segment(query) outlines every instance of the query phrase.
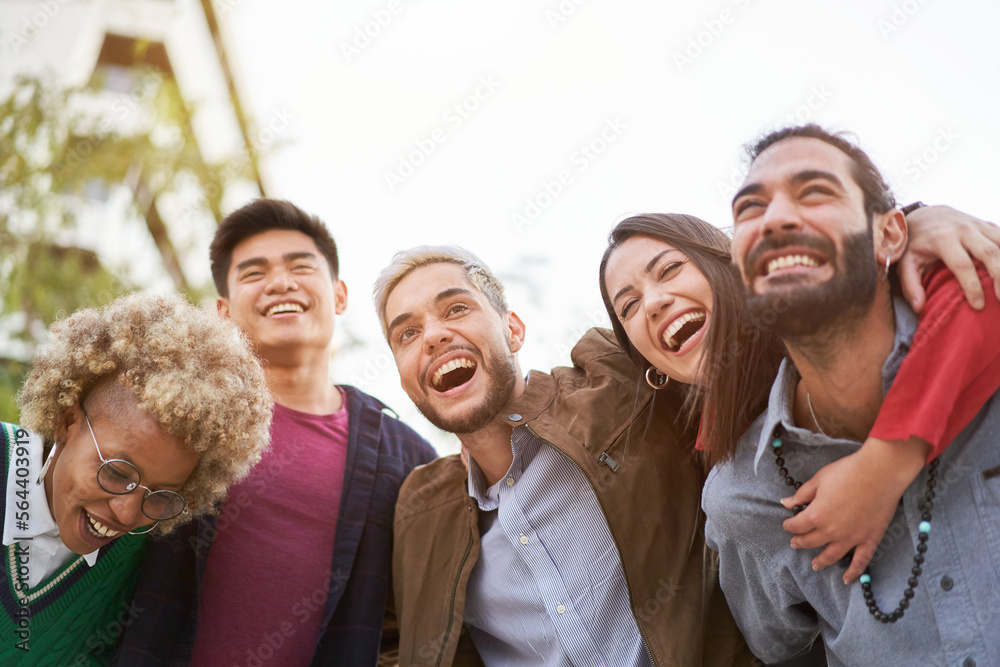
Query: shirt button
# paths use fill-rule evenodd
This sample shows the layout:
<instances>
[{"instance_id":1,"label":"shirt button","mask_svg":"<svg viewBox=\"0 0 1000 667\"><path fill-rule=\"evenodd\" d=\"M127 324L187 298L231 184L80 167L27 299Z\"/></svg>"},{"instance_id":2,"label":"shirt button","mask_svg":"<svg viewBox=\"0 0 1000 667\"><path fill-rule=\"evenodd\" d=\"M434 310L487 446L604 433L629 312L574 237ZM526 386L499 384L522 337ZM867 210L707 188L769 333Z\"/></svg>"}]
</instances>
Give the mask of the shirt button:
<instances>
[{"instance_id":1,"label":"shirt button","mask_svg":"<svg viewBox=\"0 0 1000 667\"><path fill-rule=\"evenodd\" d=\"M954 583L952 579L946 575L941 578L940 583L942 589L946 591L950 591L953 587Z\"/></svg>"},{"instance_id":2,"label":"shirt button","mask_svg":"<svg viewBox=\"0 0 1000 667\"><path fill-rule=\"evenodd\" d=\"M515 479L514 481L513 477L508 477L506 480L506 484L509 488L515 484Z\"/></svg>"},{"instance_id":3,"label":"shirt button","mask_svg":"<svg viewBox=\"0 0 1000 667\"><path fill-rule=\"evenodd\" d=\"M522 415L521 415L517 413L513 413L508 416L509 421L518 422L522 420Z\"/></svg>"},{"instance_id":4,"label":"shirt button","mask_svg":"<svg viewBox=\"0 0 1000 667\"><path fill-rule=\"evenodd\" d=\"M564 615L566 611L566 607L564 605L560 604L556 607L556 611L561 615Z\"/></svg>"},{"instance_id":5,"label":"shirt button","mask_svg":"<svg viewBox=\"0 0 1000 667\"><path fill-rule=\"evenodd\" d=\"M966 658L963 662L963 667L976 667L977 664L975 660L970 657L971 658Z\"/></svg>"},{"instance_id":6,"label":"shirt button","mask_svg":"<svg viewBox=\"0 0 1000 667\"><path fill-rule=\"evenodd\" d=\"M529 539L526 535L522 534L520 537L520 540L519 540L522 545L526 545L529 543Z\"/></svg>"}]
</instances>

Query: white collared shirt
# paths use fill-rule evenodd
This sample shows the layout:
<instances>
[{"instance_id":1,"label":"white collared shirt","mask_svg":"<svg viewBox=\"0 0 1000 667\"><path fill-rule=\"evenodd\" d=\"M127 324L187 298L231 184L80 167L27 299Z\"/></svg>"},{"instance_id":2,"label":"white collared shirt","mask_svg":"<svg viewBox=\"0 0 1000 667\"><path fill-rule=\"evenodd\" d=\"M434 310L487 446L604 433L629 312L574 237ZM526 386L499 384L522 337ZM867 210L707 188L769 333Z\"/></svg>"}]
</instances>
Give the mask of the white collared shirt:
<instances>
[{"instance_id":1,"label":"white collared shirt","mask_svg":"<svg viewBox=\"0 0 1000 667\"><path fill-rule=\"evenodd\" d=\"M38 436L14 425L2 423L10 446L7 456L10 463L5 486L6 504L3 533L3 545L8 546L19 541L21 551L28 550L28 585L32 588L79 555L65 546L59 536L58 527L49 510L44 483L36 483L42 466L43 439ZM97 561L99 549L82 556L89 567ZM16 456L18 448L27 448L28 457ZM25 504L24 491L27 492L27 510L18 509L18 503ZM18 473L19 469L24 471L24 458L27 458L27 476ZM17 483L21 479L28 479L26 487Z\"/></svg>"}]
</instances>

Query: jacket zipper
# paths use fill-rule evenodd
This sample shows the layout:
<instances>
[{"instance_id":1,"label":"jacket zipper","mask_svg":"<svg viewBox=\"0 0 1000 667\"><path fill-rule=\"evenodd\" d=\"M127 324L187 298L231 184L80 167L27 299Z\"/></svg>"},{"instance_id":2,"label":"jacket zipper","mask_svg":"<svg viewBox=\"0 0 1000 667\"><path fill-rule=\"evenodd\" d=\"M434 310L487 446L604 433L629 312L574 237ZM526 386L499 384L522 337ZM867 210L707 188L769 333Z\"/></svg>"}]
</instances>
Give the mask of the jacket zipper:
<instances>
[{"instance_id":1,"label":"jacket zipper","mask_svg":"<svg viewBox=\"0 0 1000 667\"><path fill-rule=\"evenodd\" d=\"M464 554L462 558L458 572L458 577L454 584L450 602L449 613L449 620L442 644L441 652L439 654L435 667L439 667L442 663L450 635L450 633L454 625L454 610L457 591L462 575L463 569L471 551L474 540L473 536L470 534L468 543Z\"/></svg>"},{"instance_id":2,"label":"jacket zipper","mask_svg":"<svg viewBox=\"0 0 1000 667\"><path fill-rule=\"evenodd\" d=\"M575 466L591 488L605 518L607 525L607 513L601 498L597 493L593 483L576 461L552 443L538 435L528 424L523 425L537 438L554 449L569 460ZM643 643L643 647L649 659L650 664L655 667L656 663L649 647L648 641L641 625L635 616L633 605L632 587L627 570L622 562L622 571L626 581L630 607L629 607ZM617 471L618 463L604 452L599 460L607 465L613 471ZM609 524L608 525L609 532L616 547L621 563L621 549L617 539ZM608 459L616 464L613 466L609 464Z\"/></svg>"}]
</instances>

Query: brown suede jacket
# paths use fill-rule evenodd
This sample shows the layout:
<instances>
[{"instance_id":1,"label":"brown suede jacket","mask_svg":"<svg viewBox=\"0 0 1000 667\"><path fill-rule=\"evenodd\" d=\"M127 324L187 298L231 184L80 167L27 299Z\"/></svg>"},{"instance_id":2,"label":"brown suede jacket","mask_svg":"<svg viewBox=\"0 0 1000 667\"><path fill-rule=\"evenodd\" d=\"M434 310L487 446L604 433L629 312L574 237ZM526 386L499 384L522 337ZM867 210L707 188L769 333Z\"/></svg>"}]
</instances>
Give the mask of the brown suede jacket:
<instances>
[{"instance_id":1,"label":"brown suede jacket","mask_svg":"<svg viewBox=\"0 0 1000 667\"><path fill-rule=\"evenodd\" d=\"M700 497L705 472L692 448L693 438L674 426L682 397L668 389L659 393L650 419L652 390L638 380L636 369L608 330L593 329L585 334L572 351L573 368L556 368L549 374L531 371L525 393L506 407L500 417L512 426L524 425L576 463L592 485L617 546L629 586L631 608L656 666L673 666L754 664L717 585L716 555L705 547ZM400 628L400 666L482 665L462 622L468 581L479 554L478 508L467 492L467 471L457 455L416 468L402 485L395 513L393 571L395 606Z\"/></svg>"}]
</instances>

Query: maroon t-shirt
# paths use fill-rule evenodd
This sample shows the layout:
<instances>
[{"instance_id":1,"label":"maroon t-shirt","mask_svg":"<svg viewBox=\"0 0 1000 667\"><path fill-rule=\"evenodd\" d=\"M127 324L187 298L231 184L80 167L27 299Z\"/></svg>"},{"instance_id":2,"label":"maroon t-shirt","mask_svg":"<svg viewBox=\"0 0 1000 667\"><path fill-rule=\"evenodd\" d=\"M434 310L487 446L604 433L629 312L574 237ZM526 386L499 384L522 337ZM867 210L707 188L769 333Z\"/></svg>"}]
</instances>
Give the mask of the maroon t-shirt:
<instances>
[{"instance_id":1,"label":"maroon t-shirt","mask_svg":"<svg viewBox=\"0 0 1000 667\"><path fill-rule=\"evenodd\" d=\"M270 447L247 479L231 488L229 497L223 506L201 586L197 632L192 665L307 665L311 660L319 633L328 594L335 533L346 459L348 423L345 395L343 409L331 415L311 415L275 404Z\"/></svg>"}]
</instances>

